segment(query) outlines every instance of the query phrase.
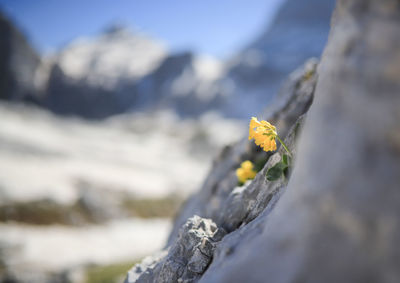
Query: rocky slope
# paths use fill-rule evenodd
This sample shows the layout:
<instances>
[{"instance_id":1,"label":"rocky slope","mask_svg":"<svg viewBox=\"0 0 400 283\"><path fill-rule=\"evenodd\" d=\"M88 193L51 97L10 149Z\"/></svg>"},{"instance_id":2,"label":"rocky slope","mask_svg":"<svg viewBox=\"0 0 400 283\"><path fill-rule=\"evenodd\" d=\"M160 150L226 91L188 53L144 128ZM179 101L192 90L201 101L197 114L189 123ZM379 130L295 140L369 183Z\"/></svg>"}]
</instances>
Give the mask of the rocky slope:
<instances>
[{"instance_id":1,"label":"rocky slope","mask_svg":"<svg viewBox=\"0 0 400 283\"><path fill-rule=\"evenodd\" d=\"M244 141L224 150L216 161L201 190L188 201L177 219L167 247L163 252L136 265L128 274L125 282L343 282L398 282L400 278L399 266L400 250L397 243L400 238L399 205L400 164L399 119L400 100L398 94L400 90L399 52L400 42L400 3L390 0L338 0L329 40L317 72L313 62L292 75L275 104L262 116L277 125L279 133L284 136L295 157L295 162L290 177L271 182L265 179L265 171L281 159L282 148L272 155L259 152L251 143ZM260 158L266 159L265 166L253 180L239 187L234 172L242 160L249 159L255 161ZM313 96L315 97L305 119L301 115L308 110Z\"/></svg>"}]
</instances>

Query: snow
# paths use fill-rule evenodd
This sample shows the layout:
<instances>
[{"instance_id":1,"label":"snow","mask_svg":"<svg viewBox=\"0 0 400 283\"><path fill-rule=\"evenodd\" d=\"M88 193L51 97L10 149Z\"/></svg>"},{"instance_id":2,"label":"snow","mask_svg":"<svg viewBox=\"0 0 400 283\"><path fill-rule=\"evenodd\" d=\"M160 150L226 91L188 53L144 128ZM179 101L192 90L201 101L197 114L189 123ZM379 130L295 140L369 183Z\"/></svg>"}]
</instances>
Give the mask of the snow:
<instances>
[{"instance_id":1,"label":"snow","mask_svg":"<svg viewBox=\"0 0 400 283\"><path fill-rule=\"evenodd\" d=\"M165 48L161 43L138 32L133 32L126 28L107 33L105 33L98 37L94 38L81 38L74 41L63 50L59 55L58 61L61 68L66 75L76 80L86 79L88 83L94 86L100 86L111 90L122 79L136 80L153 71L166 56L166 52Z\"/></svg>"},{"instance_id":2,"label":"snow","mask_svg":"<svg viewBox=\"0 0 400 283\"><path fill-rule=\"evenodd\" d=\"M193 60L189 66L183 70L182 74L174 79L171 83L171 89L173 96L180 97L190 95L194 93L199 100L205 102L210 101L215 98L215 96L219 94L219 88L216 83L218 79L223 77L224 71L223 63L207 55L198 55L193 58Z\"/></svg>"},{"instance_id":3,"label":"snow","mask_svg":"<svg viewBox=\"0 0 400 283\"><path fill-rule=\"evenodd\" d=\"M212 157L224 145L239 139L245 132L246 125L238 121L224 119L217 113L208 113L196 120L181 120L171 111L162 111L150 113L123 114L100 122L90 122L76 118L61 118L43 110L0 102L0 111L2 115L0 122L0 204L18 201L28 201L50 199L62 204L72 204L80 197L81 183L88 183L92 189L99 189L100 198L104 189L113 192L127 192L136 198L161 198L175 193L181 196L186 196L199 188L211 164ZM131 261L154 252L162 248L170 228L170 220L162 219L124 219L122 215L117 220L99 225L92 225L81 227L51 225L47 226L34 226L11 222L0 224L0 249L8 269L17 273L28 269L27 273L41 271L59 272L70 268L74 270L91 263L104 264Z\"/></svg>"},{"instance_id":4,"label":"snow","mask_svg":"<svg viewBox=\"0 0 400 283\"><path fill-rule=\"evenodd\" d=\"M96 187L127 192L135 196L144 198L163 197L175 192L184 195L188 195L199 187L209 167L213 155L224 145L240 138L245 131L243 123L232 120L225 120L216 114L208 114L197 120L180 121L173 113L167 111L156 113L117 116L103 122L90 122L75 118L61 118L45 111L13 106L9 104L0 104L0 111L2 115L0 122L0 202L17 201L25 201L48 198L67 204L75 202L79 196L79 182L84 181ZM200 154L194 154L193 144L197 139L198 133L205 133L205 139L202 146L206 149Z\"/></svg>"},{"instance_id":5,"label":"snow","mask_svg":"<svg viewBox=\"0 0 400 283\"><path fill-rule=\"evenodd\" d=\"M214 81L222 77L224 73L224 67L223 63L212 57L207 55L198 55L194 57L193 66L196 73L200 80L205 81Z\"/></svg>"},{"instance_id":6,"label":"snow","mask_svg":"<svg viewBox=\"0 0 400 283\"><path fill-rule=\"evenodd\" d=\"M89 264L107 264L138 259L161 249L165 243L171 226L170 220L164 219L154 219L148 220L134 219L116 221L102 225L96 225L81 227L54 226L35 226L16 224L0 224L0 246L6 255L6 264L13 269L19 269L27 267L37 270L59 272L68 268Z\"/></svg>"}]
</instances>

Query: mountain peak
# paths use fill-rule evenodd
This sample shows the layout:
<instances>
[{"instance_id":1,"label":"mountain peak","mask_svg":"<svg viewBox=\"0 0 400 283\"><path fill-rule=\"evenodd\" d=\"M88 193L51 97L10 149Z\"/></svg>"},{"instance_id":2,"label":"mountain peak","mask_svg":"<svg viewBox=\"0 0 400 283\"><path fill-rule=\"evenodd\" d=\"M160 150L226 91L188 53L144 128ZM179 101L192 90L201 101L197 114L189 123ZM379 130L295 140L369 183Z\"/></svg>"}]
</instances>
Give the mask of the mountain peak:
<instances>
[{"instance_id":1,"label":"mountain peak","mask_svg":"<svg viewBox=\"0 0 400 283\"><path fill-rule=\"evenodd\" d=\"M111 87L118 83L119 79L128 79L135 80L153 71L164 58L166 54L166 49L159 41L126 26L114 24L106 29L99 36L92 38L81 38L72 42L64 49L59 53L58 62L63 72L71 78L79 80L86 79L90 84Z\"/></svg>"},{"instance_id":2,"label":"mountain peak","mask_svg":"<svg viewBox=\"0 0 400 283\"><path fill-rule=\"evenodd\" d=\"M129 32L132 32L131 27L130 29L128 25L121 23L112 23L104 28L103 33L104 34L112 35L117 34Z\"/></svg>"}]
</instances>

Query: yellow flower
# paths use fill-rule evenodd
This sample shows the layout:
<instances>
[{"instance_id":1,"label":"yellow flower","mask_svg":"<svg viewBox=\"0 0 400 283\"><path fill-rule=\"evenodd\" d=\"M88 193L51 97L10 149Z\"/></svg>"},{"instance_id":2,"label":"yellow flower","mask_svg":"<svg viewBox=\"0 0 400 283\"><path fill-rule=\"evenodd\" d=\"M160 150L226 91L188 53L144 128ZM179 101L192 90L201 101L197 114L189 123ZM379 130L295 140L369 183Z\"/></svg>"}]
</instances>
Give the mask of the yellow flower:
<instances>
[{"instance_id":1,"label":"yellow flower","mask_svg":"<svg viewBox=\"0 0 400 283\"><path fill-rule=\"evenodd\" d=\"M249 137L248 139L250 140L254 138L256 144L263 148L265 152L271 151L275 151L277 148L276 142L275 140L277 137L276 127L264 120L260 121L255 117L252 117L250 122L249 129Z\"/></svg>"},{"instance_id":2,"label":"yellow flower","mask_svg":"<svg viewBox=\"0 0 400 283\"><path fill-rule=\"evenodd\" d=\"M236 170L236 174L239 181L243 183L247 181L245 180L252 179L256 176L257 172L253 170L254 165L253 164L251 161L248 160L241 163L241 167Z\"/></svg>"}]
</instances>

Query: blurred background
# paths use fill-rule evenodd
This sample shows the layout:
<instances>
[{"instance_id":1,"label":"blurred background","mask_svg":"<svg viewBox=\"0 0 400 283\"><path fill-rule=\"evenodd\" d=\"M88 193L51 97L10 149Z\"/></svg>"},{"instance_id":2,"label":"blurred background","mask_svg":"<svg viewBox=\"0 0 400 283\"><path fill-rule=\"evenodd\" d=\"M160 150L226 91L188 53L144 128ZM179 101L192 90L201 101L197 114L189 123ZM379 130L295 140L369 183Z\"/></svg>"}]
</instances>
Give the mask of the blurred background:
<instances>
[{"instance_id":1,"label":"blurred background","mask_svg":"<svg viewBox=\"0 0 400 283\"><path fill-rule=\"evenodd\" d=\"M121 282L127 270L137 261L163 247L173 218L183 201L199 187L211 165L212 158L224 146L245 137L249 118L256 115L272 101L285 77L308 58L320 56L327 39L334 0L241 0L201 1L89 0L85 1L21 0L0 0L0 282Z\"/></svg>"}]
</instances>

